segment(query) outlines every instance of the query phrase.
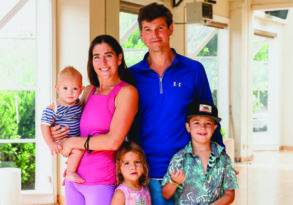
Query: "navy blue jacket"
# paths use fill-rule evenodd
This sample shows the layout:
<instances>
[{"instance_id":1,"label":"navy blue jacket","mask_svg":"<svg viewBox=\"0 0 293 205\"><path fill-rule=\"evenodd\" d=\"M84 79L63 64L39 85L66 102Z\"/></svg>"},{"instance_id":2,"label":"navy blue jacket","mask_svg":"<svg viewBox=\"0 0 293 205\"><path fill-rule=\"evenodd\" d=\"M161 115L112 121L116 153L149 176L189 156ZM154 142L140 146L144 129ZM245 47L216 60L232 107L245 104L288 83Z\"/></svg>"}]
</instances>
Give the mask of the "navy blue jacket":
<instances>
[{"instance_id":1,"label":"navy blue jacket","mask_svg":"<svg viewBox=\"0 0 293 205\"><path fill-rule=\"evenodd\" d=\"M190 139L189 135L185 128L186 115L188 105L196 99L206 102L212 102L212 97L207 77L204 68L201 63L178 54L173 50L176 55L170 67L169 66L161 77L153 70L149 66L147 60L148 52L142 61L133 66L129 69L139 93L139 111L131 133L129 137L133 139L141 145L146 155L150 171L150 178L162 178L165 174L167 170L169 162L174 154L188 143ZM218 130L214 137L218 144L223 145L222 138Z\"/></svg>"}]
</instances>

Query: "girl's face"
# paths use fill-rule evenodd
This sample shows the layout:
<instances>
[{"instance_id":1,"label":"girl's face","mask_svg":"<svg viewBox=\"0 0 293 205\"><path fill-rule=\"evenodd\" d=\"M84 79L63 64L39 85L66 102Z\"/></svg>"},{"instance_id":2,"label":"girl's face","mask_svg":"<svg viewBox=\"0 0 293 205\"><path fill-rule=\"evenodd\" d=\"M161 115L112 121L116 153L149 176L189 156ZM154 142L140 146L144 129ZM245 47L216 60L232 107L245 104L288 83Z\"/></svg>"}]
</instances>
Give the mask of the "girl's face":
<instances>
[{"instance_id":1,"label":"girl's face","mask_svg":"<svg viewBox=\"0 0 293 205\"><path fill-rule=\"evenodd\" d=\"M59 78L56 87L56 91L58 95L58 101L61 105L70 106L75 104L77 100L83 89L81 80L76 78L71 78L67 76L63 76Z\"/></svg>"},{"instance_id":2,"label":"girl's face","mask_svg":"<svg viewBox=\"0 0 293 205\"><path fill-rule=\"evenodd\" d=\"M122 161L120 169L121 169L121 174L122 174L124 178L124 182L139 183L139 178L142 176L143 172L143 163L140 157L137 153L131 151L124 154L124 155L121 160Z\"/></svg>"},{"instance_id":3,"label":"girl's face","mask_svg":"<svg viewBox=\"0 0 293 205\"><path fill-rule=\"evenodd\" d=\"M94 69L99 79L106 79L118 77L118 66L121 64L122 60L122 54L117 55L112 48L106 43L102 43L94 46L93 51L93 57L92 61Z\"/></svg>"}]
</instances>

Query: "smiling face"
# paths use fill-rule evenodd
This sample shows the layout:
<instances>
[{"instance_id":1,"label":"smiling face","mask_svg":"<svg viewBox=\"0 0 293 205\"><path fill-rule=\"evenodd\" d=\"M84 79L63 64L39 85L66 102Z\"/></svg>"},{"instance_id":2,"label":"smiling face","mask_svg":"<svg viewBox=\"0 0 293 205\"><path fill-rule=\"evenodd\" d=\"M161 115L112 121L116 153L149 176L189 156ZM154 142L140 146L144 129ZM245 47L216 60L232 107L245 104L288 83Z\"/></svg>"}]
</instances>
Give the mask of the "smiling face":
<instances>
[{"instance_id":1,"label":"smiling face","mask_svg":"<svg viewBox=\"0 0 293 205\"><path fill-rule=\"evenodd\" d=\"M168 26L164 17L160 17L148 22L150 21L142 21L141 36L141 38L150 51L159 51L170 48L170 42L169 44L170 37L173 31L173 24L171 24L168 28Z\"/></svg>"},{"instance_id":2,"label":"smiling face","mask_svg":"<svg viewBox=\"0 0 293 205\"><path fill-rule=\"evenodd\" d=\"M94 69L99 79L99 80L108 79L114 79L119 78L118 73L118 66L121 64L122 60L122 54L117 55L112 48L106 43L102 43L94 46L93 51L92 50L93 57L92 61Z\"/></svg>"},{"instance_id":3,"label":"smiling face","mask_svg":"<svg viewBox=\"0 0 293 205\"><path fill-rule=\"evenodd\" d=\"M201 144L205 144L210 143L211 138L217 126L215 122L211 117L205 116L193 116L186 124L186 128L189 133L191 134L191 138L193 142Z\"/></svg>"},{"instance_id":4,"label":"smiling face","mask_svg":"<svg viewBox=\"0 0 293 205\"><path fill-rule=\"evenodd\" d=\"M77 102L76 101L81 93L83 88L82 86L82 82L80 78L75 76L69 76L65 74L66 75L61 75L58 79L56 86L56 91L58 95L58 101L61 105L70 106L75 104Z\"/></svg>"},{"instance_id":5,"label":"smiling face","mask_svg":"<svg viewBox=\"0 0 293 205\"><path fill-rule=\"evenodd\" d=\"M121 160L120 169L124 179L125 184L126 183L130 183L134 185L139 185L139 179L143 174L144 171L143 166L143 162L141 158L137 153L130 151L126 153L125 153Z\"/></svg>"}]
</instances>

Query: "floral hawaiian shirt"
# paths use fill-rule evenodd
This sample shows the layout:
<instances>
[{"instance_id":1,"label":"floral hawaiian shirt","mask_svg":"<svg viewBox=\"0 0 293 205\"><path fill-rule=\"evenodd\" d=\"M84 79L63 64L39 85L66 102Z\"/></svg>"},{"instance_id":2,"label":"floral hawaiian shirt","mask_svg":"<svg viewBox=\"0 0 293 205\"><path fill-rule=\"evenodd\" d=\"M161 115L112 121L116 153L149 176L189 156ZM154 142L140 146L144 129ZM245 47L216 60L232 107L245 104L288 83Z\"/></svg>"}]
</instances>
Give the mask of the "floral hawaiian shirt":
<instances>
[{"instance_id":1,"label":"floral hawaiian shirt","mask_svg":"<svg viewBox=\"0 0 293 205\"><path fill-rule=\"evenodd\" d=\"M225 190L233 190L238 188L235 172L232 166L230 158L225 152L223 147L211 141L211 154L208 163L206 173L204 171L200 158L192 153L192 147L191 142L181 150L174 155L169 165L168 170L166 174L163 179L162 186L163 186L170 181L170 173L171 173L177 170L183 170L185 174L186 178L184 182L178 187L174 195L175 203L177 205L207 205L212 203L218 199L224 194Z\"/></svg>"}]
</instances>

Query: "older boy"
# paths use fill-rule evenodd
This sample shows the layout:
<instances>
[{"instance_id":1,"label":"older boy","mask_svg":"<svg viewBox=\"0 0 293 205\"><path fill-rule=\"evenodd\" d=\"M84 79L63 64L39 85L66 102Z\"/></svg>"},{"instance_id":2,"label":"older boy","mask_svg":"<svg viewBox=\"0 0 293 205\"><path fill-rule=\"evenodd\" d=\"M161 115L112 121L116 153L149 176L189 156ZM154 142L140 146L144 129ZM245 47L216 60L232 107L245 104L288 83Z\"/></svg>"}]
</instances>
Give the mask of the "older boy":
<instances>
[{"instance_id":1,"label":"older boy","mask_svg":"<svg viewBox=\"0 0 293 205\"><path fill-rule=\"evenodd\" d=\"M218 123L221 120L218 116L218 112L216 107L210 103L204 104L200 104L196 104L190 105L186 123L186 128L191 136L191 141L184 148L174 155L169 165L168 171L163 180L162 185L162 193L165 198L171 198L174 194L175 204L181 205L185 204L200 205L206 205L210 204L217 205L231 204L233 202L236 188L238 188L236 176L229 157L224 150L224 148L211 140Z\"/></svg>"}]
</instances>

